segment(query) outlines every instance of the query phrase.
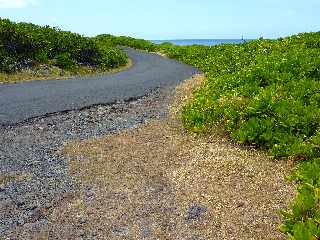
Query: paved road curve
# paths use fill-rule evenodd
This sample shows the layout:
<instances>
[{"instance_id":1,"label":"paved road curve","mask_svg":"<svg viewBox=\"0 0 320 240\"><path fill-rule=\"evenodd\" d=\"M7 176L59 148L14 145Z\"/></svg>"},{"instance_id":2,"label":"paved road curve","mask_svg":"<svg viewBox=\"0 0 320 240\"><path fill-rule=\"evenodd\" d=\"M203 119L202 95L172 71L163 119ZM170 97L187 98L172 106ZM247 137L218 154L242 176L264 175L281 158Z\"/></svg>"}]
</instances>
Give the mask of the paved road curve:
<instances>
[{"instance_id":1,"label":"paved road curve","mask_svg":"<svg viewBox=\"0 0 320 240\"><path fill-rule=\"evenodd\" d=\"M84 79L72 79L63 81L59 80L41 81L34 81L16 84L0 84L0 125L11 125L36 117L43 116L47 114L88 107L94 105L111 103L116 101L139 97L158 87L173 86L197 72L195 68L180 63L176 61L163 58L155 54L151 54L131 49L124 49L135 64L131 69L116 74L101 76L88 77Z\"/></svg>"}]
</instances>

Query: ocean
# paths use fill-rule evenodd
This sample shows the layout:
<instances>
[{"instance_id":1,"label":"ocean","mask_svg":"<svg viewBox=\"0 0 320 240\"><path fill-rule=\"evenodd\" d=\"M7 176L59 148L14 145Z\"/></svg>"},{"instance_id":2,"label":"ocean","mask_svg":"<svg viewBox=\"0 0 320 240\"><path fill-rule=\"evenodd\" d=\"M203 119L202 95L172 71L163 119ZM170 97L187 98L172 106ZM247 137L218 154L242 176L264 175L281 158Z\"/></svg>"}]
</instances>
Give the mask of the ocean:
<instances>
[{"instance_id":1,"label":"ocean","mask_svg":"<svg viewBox=\"0 0 320 240\"><path fill-rule=\"evenodd\" d=\"M160 44L165 42L169 42L176 45L185 46L197 44L197 45L201 45L212 46L222 44L240 44L246 42L244 41L249 41L252 39L244 39L246 40L240 39L179 39L175 40L153 40L151 41L157 44Z\"/></svg>"}]
</instances>

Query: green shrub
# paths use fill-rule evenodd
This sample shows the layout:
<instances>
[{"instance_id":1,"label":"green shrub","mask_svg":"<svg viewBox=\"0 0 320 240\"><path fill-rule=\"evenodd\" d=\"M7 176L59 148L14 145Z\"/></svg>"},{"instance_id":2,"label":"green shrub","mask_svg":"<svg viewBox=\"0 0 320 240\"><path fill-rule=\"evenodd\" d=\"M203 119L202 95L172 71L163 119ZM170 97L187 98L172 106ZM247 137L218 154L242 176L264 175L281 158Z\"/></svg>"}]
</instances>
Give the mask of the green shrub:
<instances>
[{"instance_id":1,"label":"green shrub","mask_svg":"<svg viewBox=\"0 0 320 240\"><path fill-rule=\"evenodd\" d=\"M5 56L4 57L0 59L0 66L3 72L10 73L14 72L16 69L16 60L14 58Z\"/></svg>"},{"instance_id":2,"label":"green shrub","mask_svg":"<svg viewBox=\"0 0 320 240\"><path fill-rule=\"evenodd\" d=\"M112 45L108 39L109 38L99 38L99 40L98 41L95 37L94 40L95 42L99 48L99 51L100 55L98 63L102 68L107 69L114 67L126 65L128 62L128 58L124 52L119 49L115 46Z\"/></svg>"},{"instance_id":3,"label":"green shrub","mask_svg":"<svg viewBox=\"0 0 320 240\"><path fill-rule=\"evenodd\" d=\"M290 206L289 211L282 211L281 213L285 219L284 222L280 228L282 232L286 233L289 237L289 239L296 240L309 240L320 239L320 159L315 159L315 160L302 163L299 167L290 178L298 183L299 185L296 198L294 202Z\"/></svg>"},{"instance_id":4,"label":"green shrub","mask_svg":"<svg viewBox=\"0 0 320 240\"><path fill-rule=\"evenodd\" d=\"M114 46L119 46L117 45L132 47L132 48L144 50L151 51L151 52L156 50L156 44L155 44L150 41L142 39L137 39L125 36L118 36L120 37L110 35L108 34L104 34L96 36L95 40L99 42L100 42L108 43Z\"/></svg>"},{"instance_id":5,"label":"green shrub","mask_svg":"<svg viewBox=\"0 0 320 240\"><path fill-rule=\"evenodd\" d=\"M309 160L305 163L302 163L291 179L297 181L298 185L297 197L290 207L289 211L282 213L284 220L281 230L288 235L288 239L305 240L320 239L320 191L319 187L320 179L320 164L318 159L320 155L320 55L320 32L316 33L302 34L274 41L268 40L259 40L247 43L243 45L208 47L182 47L166 48L168 55L198 67L206 73L207 81L204 86L196 91L194 100L184 108L183 115L184 125L189 129L197 132L210 130L211 126L217 123L221 124L232 139L241 143L255 145L266 149L276 158L289 158L299 160Z\"/></svg>"},{"instance_id":6,"label":"green shrub","mask_svg":"<svg viewBox=\"0 0 320 240\"><path fill-rule=\"evenodd\" d=\"M206 56L203 57L204 63L198 62L196 53L192 56L184 55L184 60L188 57L186 63L190 59L207 72L208 80L205 86L195 93L195 100L184 108L184 122L186 127L195 131L202 131L208 129L214 122L220 122L233 139L241 143L252 144L266 148L275 158L292 157L296 159L307 159L319 157L319 148L314 142L320 126L320 101L319 89L320 85L319 78L320 69L319 48L310 48L304 44L292 46L283 43L292 42L291 38L282 40L274 41L259 40L242 46L234 46L229 49L220 47L220 52L223 56L215 57L216 52L209 49L206 53L214 53L212 60ZM249 50L253 53L251 59L244 52ZM315 38L320 39L320 34L313 34ZM210 64L215 65L210 68Z\"/></svg>"},{"instance_id":7,"label":"green shrub","mask_svg":"<svg viewBox=\"0 0 320 240\"><path fill-rule=\"evenodd\" d=\"M105 47L100 49L100 51L104 54L101 54L101 56L99 60L99 64L102 68L107 69L113 68L115 67L124 65L128 63L128 59L126 55L120 50L115 48L108 47Z\"/></svg>"},{"instance_id":8,"label":"green shrub","mask_svg":"<svg viewBox=\"0 0 320 240\"><path fill-rule=\"evenodd\" d=\"M195 132L210 132L212 126L221 125L233 140L245 144L254 145L268 150L270 154L276 158L289 158L301 161L300 167L296 170L291 179L297 182L298 186L296 199L290 206L288 211L283 211L284 222L280 229L292 240L315 240L320 239L320 112L320 32L306 33L276 40L269 40L261 39L238 45L222 45L210 47L202 46L174 46L170 44L164 44L156 46L157 51L165 52L169 57L174 58L197 67L205 73L207 80L203 86L194 92L194 100L183 108L183 121L186 128Z\"/></svg>"},{"instance_id":9,"label":"green shrub","mask_svg":"<svg viewBox=\"0 0 320 240\"><path fill-rule=\"evenodd\" d=\"M42 50L38 51L35 55L35 61L37 61L39 63L47 63L49 60L48 54L44 51L40 51Z\"/></svg>"},{"instance_id":10,"label":"green shrub","mask_svg":"<svg viewBox=\"0 0 320 240\"><path fill-rule=\"evenodd\" d=\"M14 56L10 56L2 49L0 49L0 68L3 72L10 73L14 72L16 68L16 58Z\"/></svg>"},{"instance_id":11,"label":"green shrub","mask_svg":"<svg viewBox=\"0 0 320 240\"><path fill-rule=\"evenodd\" d=\"M63 69L71 70L72 69L76 66L76 61L72 59L70 54L68 53L61 53L55 57L55 62L54 64L59 67Z\"/></svg>"},{"instance_id":12,"label":"green shrub","mask_svg":"<svg viewBox=\"0 0 320 240\"><path fill-rule=\"evenodd\" d=\"M83 36L56 28L38 26L30 23L14 23L7 19L0 19L0 45L1 49L0 58L3 59L0 65L0 71L9 72L13 72L22 68L31 66L35 64L47 63L55 59L59 67L66 68L71 68L78 64L104 68L111 68L120 66L127 63L127 56L118 49L117 49L110 43L99 43L94 39ZM107 51L101 49L108 47ZM113 59L111 61L105 59Z\"/></svg>"}]
</instances>

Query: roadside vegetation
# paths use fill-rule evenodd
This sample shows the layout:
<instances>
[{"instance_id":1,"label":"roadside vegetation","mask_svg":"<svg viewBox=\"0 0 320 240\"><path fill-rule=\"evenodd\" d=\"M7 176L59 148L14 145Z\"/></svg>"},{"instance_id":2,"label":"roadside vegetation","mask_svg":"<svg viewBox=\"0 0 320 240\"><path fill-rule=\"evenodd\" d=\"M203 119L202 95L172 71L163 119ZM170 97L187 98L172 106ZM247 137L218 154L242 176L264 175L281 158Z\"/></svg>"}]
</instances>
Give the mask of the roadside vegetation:
<instances>
[{"instance_id":1,"label":"roadside vegetation","mask_svg":"<svg viewBox=\"0 0 320 240\"><path fill-rule=\"evenodd\" d=\"M47 26L40 26L29 23L16 23L6 19L0 19L0 82L17 81L30 78L65 77L76 74L84 74L108 71L128 64L128 58L121 50L109 44L96 41L92 38L85 37L74 33L65 31Z\"/></svg>"},{"instance_id":2,"label":"roadside vegetation","mask_svg":"<svg viewBox=\"0 0 320 240\"><path fill-rule=\"evenodd\" d=\"M280 212L284 218L283 224L280 228L290 239L303 240L320 239L320 57L320 32L314 33L305 33L275 40L260 39L239 45L222 45L209 47L196 45L192 46L176 46L167 43L156 45L146 41L128 39L124 41L111 40L115 43L146 50L160 52L170 57L195 66L202 70L206 76L206 82L194 92L194 100L183 108L183 122L186 128L194 132L210 134L217 127L223 127L225 133L231 140L244 144L256 146L265 150L276 159L286 160L299 163L297 168L289 178L297 182L297 195L287 211Z\"/></svg>"},{"instance_id":3,"label":"roadside vegetation","mask_svg":"<svg viewBox=\"0 0 320 240\"><path fill-rule=\"evenodd\" d=\"M157 46L151 42L147 40L141 39L136 39L131 37L123 36L115 36L108 34L103 34L95 37L95 40L100 43L115 46L113 47L120 46L126 46L137 49L151 51L155 51L157 48Z\"/></svg>"},{"instance_id":4,"label":"roadside vegetation","mask_svg":"<svg viewBox=\"0 0 320 240\"><path fill-rule=\"evenodd\" d=\"M157 45L149 41L122 36L118 37L106 34L91 38L47 26L43 27L28 23L15 23L5 19L0 19L0 83L34 78L67 77L72 75L102 72L125 66L129 63L127 56L117 46L121 45L153 52L158 52L170 57L195 66L204 72L206 80L194 93L193 100L182 109L184 127L194 132L210 134L218 128L223 128L225 135L233 141L263 149L276 159L297 162L297 168L289 178L297 183L297 196L287 210L280 213L285 218L280 229L292 240L320 240L320 44L320 32L312 33L305 33L275 40L261 39L238 45L229 44L209 47L196 45L192 46L175 46L169 43Z\"/></svg>"}]
</instances>

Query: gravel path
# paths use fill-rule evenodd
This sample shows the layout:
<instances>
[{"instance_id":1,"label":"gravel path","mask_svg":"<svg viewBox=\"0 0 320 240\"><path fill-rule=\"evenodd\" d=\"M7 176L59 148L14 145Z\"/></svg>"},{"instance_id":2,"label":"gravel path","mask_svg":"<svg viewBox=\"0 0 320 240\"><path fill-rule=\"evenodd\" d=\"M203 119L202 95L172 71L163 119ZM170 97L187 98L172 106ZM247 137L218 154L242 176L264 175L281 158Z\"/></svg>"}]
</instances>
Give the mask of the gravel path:
<instances>
[{"instance_id":1,"label":"gravel path","mask_svg":"<svg viewBox=\"0 0 320 240\"><path fill-rule=\"evenodd\" d=\"M228 240L269 239L284 239L277 229L280 221L277 211L286 207L294 192L293 186L284 180L292 168L284 162L271 161L263 152L238 146L218 137L210 138L186 134L177 115L181 109L181 104L190 98L191 91L204 79L200 76L185 82L173 92L173 87L157 89L138 99L58 114L53 114L44 118L36 118L20 124L0 128L0 239L178 239L195 240L224 239Z\"/></svg>"},{"instance_id":2,"label":"gravel path","mask_svg":"<svg viewBox=\"0 0 320 240\"><path fill-rule=\"evenodd\" d=\"M133 61L133 67L126 71L110 75L67 80L34 81L17 84L0 84L0 237L11 236L15 233L17 228L43 229L49 224L45 214L64 200L76 193L74 183L68 175L68 167L64 159L56 152L68 141L93 138L125 129L132 128L152 118L160 118L166 115L169 96L173 87L196 72L195 68L156 55L130 49L124 49ZM20 235L17 239L29 238Z\"/></svg>"},{"instance_id":3,"label":"gravel path","mask_svg":"<svg viewBox=\"0 0 320 240\"><path fill-rule=\"evenodd\" d=\"M141 98L125 102L119 102L109 105L100 105L78 111L72 111L60 114L53 114L44 118L36 118L26 122L0 128L0 238L14 234L17 228L26 227L36 231L46 228L48 224L46 213L66 199L74 194L74 184L68 175L68 167L64 159L58 155L56 151L63 148L64 143L74 140L79 140L93 138L106 134L134 127L138 124L144 123L151 118L160 118L166 115L169 96L171 92L170 88L155 90ZM12 239L29 239L22 235Z\"/></svg>"},{"instance_id":4,"label":"gravel path","mask_svg":"<svg viewBox=\"0 0 320 240\"><path fill-rule=\"evenodd\" d=\"M158 87L163 87L176 85L180 82L192 76L197 70L190 66L180 63L177 61L164 58L158 55L126 48L125 51L133 62L133 66L129 70L114 74L87 77L83 79L76 78L65 81L58 80L42 81L33 81L16 84L4 84L0 85L0 125L11 125L32 118L52 113L82 108L98 104L103 104L115 102L121 100L126 100L143 96L148 92Z\"/></svg>"},{"instance_id":5,"label":"gravel path","mask_svg":"<svg viewBox=\"0 0 320 240\"><path fill-rule=\"evenodd\" d=\"M157 239L188 240L256 240L285 239L278 229L281 220L278 214L279 209L284 209L294 194L294 186L284 178L291 172L292 165L284 161L273 161L262 151L237 145L218 135L214 136L193 135L185 132L179 119L182 103L189 99L193 88L202 83L203 78L199 76L183 83L177 89L170 108L170 114L164 119L151 121L136 128L98 138L68 143L62 151L70 166L70 175L77 179L79 194L55 208L50 215L51 227L41 235L51 238L74 239L140 239L153 240ZM31 231L23 231L27 234Z\"/></svg>"}]
</instances>

